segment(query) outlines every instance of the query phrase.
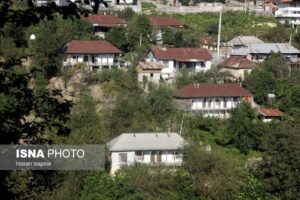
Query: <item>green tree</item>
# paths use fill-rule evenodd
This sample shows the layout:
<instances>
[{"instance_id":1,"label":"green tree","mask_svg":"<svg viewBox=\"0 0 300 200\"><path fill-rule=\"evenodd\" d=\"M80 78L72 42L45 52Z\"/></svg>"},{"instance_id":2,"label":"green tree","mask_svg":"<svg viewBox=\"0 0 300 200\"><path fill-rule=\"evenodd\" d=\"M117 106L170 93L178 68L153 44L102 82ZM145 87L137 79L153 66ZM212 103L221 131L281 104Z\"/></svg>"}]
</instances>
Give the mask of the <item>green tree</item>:
<instances>
[{"instance_id":1,"label":"green tree","mask_svg":"<svg viewBox=\"0 0 300 200\"><path fill-rule=\"evenodd\" d=\"M124 52L126 52L128 48L128 43L126 35L127 35L126 28L122 27L115 27L117 28L112 28L106 35L106 40L110 42L114 45L120 49Z\"/></svg>"},{"instance_id":2,"label":"green tree","mask_svg":"<svg viewBox=\"0 0 300 200\"><path fill-rule=\"evenodd\" d=\"M263 62L262 66L265 70L274 74L275 78L280 79L278 80L286 79L290 77L290 68L288 60L279 53L273 53Z\"/></svg>"},{"instance_id":3,"label":"green tree","mask_svg":"<svg viewBox=\"0 0 300 200\"><path fill-rule=\"evenodd\" d=\"M213 152L209 153L205 151L199 146L190 146L184 150L184 161L183 166L191 176L192 181L191 186L193 190L196 197L202 199L235 199L242 185L243 178L243 174L242 170L238 168L234 160L227 158L225 158L217 153Z\"/></svg>"},{"instance_id":4,"label":"green tree","mask_svg":"<svg viewBox=\"0 0 300 200\"><path fill-rule=\"evenodd\" d=\"M300 194L299 190L300 186L300 175L299 171L300 161L300 146L299 123L292 123L284 122L273 127L272 130L269 134L269 139L264 148L263 156L263 160L261 164L258 168L254 170L254 174L263 182L264 187L266 191L276 195L281 199L300 199Z\"/></svg>"},{"instance_id":5,"label":"green tree","mask_svg":"<svg viewBox=\"0 0 300 200\"><path fill-rule=\"evenodd\" d=\"M276 79L272 73L261 69L254 69L249 76L246 77L244 82L243 84L254 96L254 101L259 104L267 105L267 94L275 92L275 88L277 80Z\"/></svg>"},{"instance_id":6,"label":"green tree","mask_svg":"<svg viewBox=\"0 0 300 200\"><path fill-rule=\"evenodd\" d=\"M228 122L228 127L226 131L226 134L223 141L225 144L231 144L238 148L242 153L247 153L253 149L259 149L263 134L265 130L264 126L261 122L256 119L256 115L254 109L252 109L250 104L246 103L242 103L236 108L231 111L231 116Z\"/></svg>"}]
</instances>

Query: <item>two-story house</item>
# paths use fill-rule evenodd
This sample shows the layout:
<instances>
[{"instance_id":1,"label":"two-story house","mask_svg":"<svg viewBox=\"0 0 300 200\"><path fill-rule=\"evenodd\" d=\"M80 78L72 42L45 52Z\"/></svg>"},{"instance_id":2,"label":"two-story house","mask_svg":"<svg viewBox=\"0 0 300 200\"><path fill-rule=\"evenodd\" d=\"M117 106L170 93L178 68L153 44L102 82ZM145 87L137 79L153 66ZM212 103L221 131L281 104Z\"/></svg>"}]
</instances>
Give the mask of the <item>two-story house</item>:
<instances>
[{"instance_id":1,"label":"two-story house","mask_svg":"<svg viewBox=\"0 0 300 200\"><path fill-rule=\"evenodd\" d=\"M152 25L153 29L153 35L155 40L158 44L162 44L163 27L164 28L169 28L174 31L176 31L180 28L184 27L183 23L176 19L169 16L152 16L154 17L150 17L150 24Z\"/></svg>"},{"instance_id":2,"label":"two-story house","mask_svg":"<svg viewBox=\"0 0 300 200\"><path fill-rule=\"evenodd\" d=\"M150 50L145 59L144 63L153 63L162 64L155 67L157 71L159 71L161 78L165 80L171 79L175 77L176 73L180 72L180 70L184 69L188 70L192 72L204 72L211 69L212 56L208 50L204 48L166 48L164 47L162 48L155 47ZM147 72L141 63L140 63L138 67L141 73L149 78L153 76L152 72ZM140 78L139 81L143 81Z\"/></svg>"},{"instance_id":3,"label":"two-story house","mask_svg":"<svg viewBox=\"0 0 300 200\"><path fill-rule=\"evenodd\" d=\"M253 102L252 94L247 90L242 87L238 84L232 83L227 83L225 84L191 84L184 87L176 91L173 95L176 106L177 105L178 109L190 112L194 112L201 113L205 117L228 118L230 114L230 110L237 107L240 103L245 102L252 104Z\"/></svg>"},{"instance_id":4,"label":"two-story house","mask_svg":"<svg viewBox=\"0 0 300 200\"><path fill-rule=\"evenodd\" d=\"M106 41L97 41L99 40L91 41L86 41L73 40L64 46L63 51L63 66L70 66L74 65L78 63L85 63L89 67L91 71L98 70L103 68L120 67L120 64L118 59L122 52L117 48L108 42Z\"/></svg>"},{"instance_id":5,"label":"two-story house","mask_svg":"<svg viewBox=\"0 0 300 200\"><path fill-rule=\"evenodd\" d=\"M113 15L90 15L86 18L82 18L84 19L91 23L93 26L93 33L98 36L102 38L105 38L105 34L111 30L112 28L117 27L123 26L127 26L127 22L124 20L117 17Z\"/></svg>"},{"instance_id":6,"label":"two-story house","mask_svg":"<svg viewBox=\"0 0 300 200\"><path fill-rule=\"evenodd\" d=\"M182 164L182 155L181 151L186 143L182 137L176 133L171 133L124 133L108 142L107 147L110 153L111 169L110 171L112 175L118 170L124 166L130 166L139 163L153 165L158 165L177 166Z\"/></svg>"},{"instance_id":7,"label":"two-story house","mask_svg":"<svg viewBox=\"0 0 300 200\"><path fill-rule=\"evenodd\" d=\"M243 56L250 60L254 62L261 62L265 60L271 53L279 53L281 54L289 60L294 63L298 61L298 55L300 52L299 50L292 46L287 43L253 43L251 44L250 44L246 47L235 49L233 51L231 55L238 56Z\"/></svg>"}]
</instances>

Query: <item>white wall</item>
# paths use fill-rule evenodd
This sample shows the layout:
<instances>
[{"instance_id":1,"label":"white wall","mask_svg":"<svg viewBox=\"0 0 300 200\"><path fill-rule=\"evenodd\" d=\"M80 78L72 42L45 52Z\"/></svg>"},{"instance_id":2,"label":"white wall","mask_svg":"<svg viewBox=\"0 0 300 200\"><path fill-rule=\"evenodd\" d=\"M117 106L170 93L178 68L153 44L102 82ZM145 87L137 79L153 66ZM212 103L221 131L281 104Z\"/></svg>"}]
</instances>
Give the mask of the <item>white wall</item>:
<instances>
[{"instance_id":1,"label":"white wall","mask_svg":"<svg viewBox=\"0 0 300 200\"><path fill-rule=\"evenodd\" d=\"M90 65L98 65L100 66L105 65L109 66L114 64L114 54L95 54L95 61L93 64L92 59L92 54L89 54L88 56L88 60L87 64ZM82 54L68 54L64 56L66 56L66 60L64 60L63 65L65 66L70 65L74 65L78 63L84 62L84 55Z\"/></svg>"},{"instance_id":2,"label":"white wall","mask_svg":"<svg viewBox=\"0 0 300 200\"><path fill-rule=\"evenodd\" d=\"M175 151L173 150L162 150L161 153L161 162L158 162L158 155L155 156L155 162L151 163L151 151L143 151L144 159L142 160L137 160L137 158L135 155L136 151L118 152L111 152L111 174L113 174L123 166L129 166L134 164L135 163L152 164L156 164L173 165L181 165L182 163L182 155L176 156L174 155ZM127 162L125 163L120 161L119 153L126 153L127 155ZM158 154L158 151L155 150L155 153Z\"/></svg>"}]
</instances>

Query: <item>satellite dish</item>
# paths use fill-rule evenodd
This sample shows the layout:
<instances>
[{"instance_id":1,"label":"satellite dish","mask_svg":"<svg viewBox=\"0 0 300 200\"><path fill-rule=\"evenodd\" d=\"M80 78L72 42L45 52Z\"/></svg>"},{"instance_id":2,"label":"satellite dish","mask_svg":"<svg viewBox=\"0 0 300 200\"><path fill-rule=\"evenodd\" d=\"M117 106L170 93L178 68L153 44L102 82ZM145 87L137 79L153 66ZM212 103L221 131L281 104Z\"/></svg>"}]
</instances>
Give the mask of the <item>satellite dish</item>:
<instances>
[{"instance_id":1,"label":"satellite dish","mask_svg":"<svg viewBox=\"0 0 300 200\"><path fill-rule=\"evenodd\" d=\"M37 37L33 34L30 35L30 40L35 40L36 38Z\"/></svg>"}]
</instances>

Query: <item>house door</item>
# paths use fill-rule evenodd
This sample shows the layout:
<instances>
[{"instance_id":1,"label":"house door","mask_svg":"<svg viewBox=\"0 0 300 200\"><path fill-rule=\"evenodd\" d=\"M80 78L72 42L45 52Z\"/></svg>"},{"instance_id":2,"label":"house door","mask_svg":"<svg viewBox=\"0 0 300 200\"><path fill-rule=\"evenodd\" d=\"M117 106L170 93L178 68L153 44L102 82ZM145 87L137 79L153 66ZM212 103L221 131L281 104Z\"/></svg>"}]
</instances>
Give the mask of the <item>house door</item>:
<instances>
[{"instance_id":1,"label":"house door","mask_svg":"<svg viewBox=\"0 0 300 200\"><path fill-rule=\"evenodd\" d=\"M155 151L151 151L150 161L151 163L155 163Z\"/></svg>"},{"instance_id":2,"label":"house door","mask_svg":"<svg viewBox=\"0 0 300 200\"><path fill-rule=\"evenodd\" d=\"M95 63L96 62L95 55L92 55L92 63Z\"/></svg>"}]
</instances>

